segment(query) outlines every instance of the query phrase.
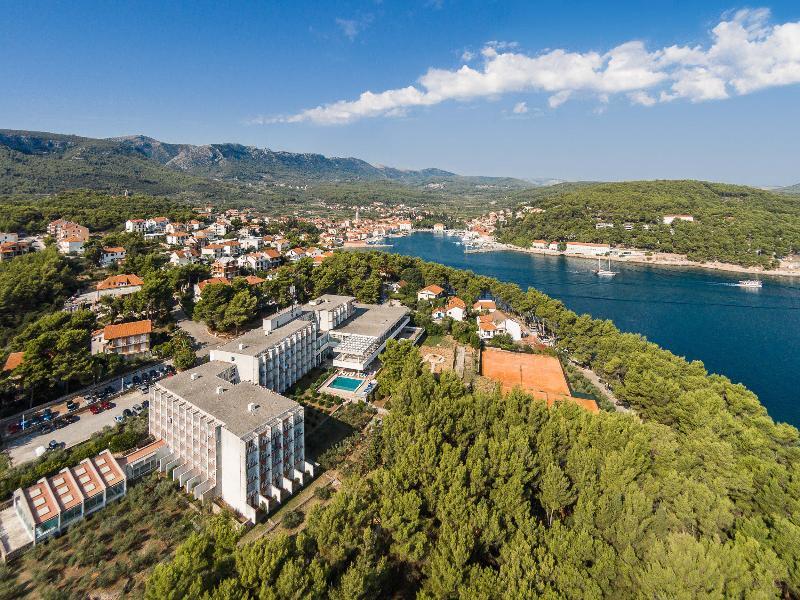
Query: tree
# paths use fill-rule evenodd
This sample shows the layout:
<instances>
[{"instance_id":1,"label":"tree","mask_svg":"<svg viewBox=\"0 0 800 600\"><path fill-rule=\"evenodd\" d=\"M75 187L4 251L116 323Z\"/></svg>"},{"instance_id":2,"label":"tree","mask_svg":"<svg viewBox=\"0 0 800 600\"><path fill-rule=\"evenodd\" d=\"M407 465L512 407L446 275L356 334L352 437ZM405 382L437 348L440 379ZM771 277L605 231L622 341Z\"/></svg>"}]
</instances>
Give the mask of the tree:
<instances>
[{"instance_id":1,"label":"tree","mask_svg":"<svg viewBox=\"0 0 800 600\"><path fill-rule=\"evenodd\" d=\"M575 499L570 489L570 484L569 480L558 465L554 464L548 464L545 468L539 488L539 499L547 514L548 525L552 525L553 518L555 511L562 509Z\"/></svg>"},{"instance_id":2,"label":"tree","mask_svg":"<svg viewBox=\"0 0 800 600\"><path fill-rule=\"evenodd\" d=\"M233 328L238 336L240 327L254 318L257 314L258 300L247 288L235 293L225 309L224 318L223 322L226 329Z\"/></svg>"}]
</instances>

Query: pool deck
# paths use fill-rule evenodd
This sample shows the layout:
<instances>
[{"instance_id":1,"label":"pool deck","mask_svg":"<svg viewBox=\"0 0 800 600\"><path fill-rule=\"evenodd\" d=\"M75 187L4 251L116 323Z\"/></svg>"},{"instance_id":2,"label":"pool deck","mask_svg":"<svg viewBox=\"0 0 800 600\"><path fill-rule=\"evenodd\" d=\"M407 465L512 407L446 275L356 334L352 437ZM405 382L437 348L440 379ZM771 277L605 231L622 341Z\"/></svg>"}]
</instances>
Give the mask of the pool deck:
<instances>
[{"instance_id":1,"label":"pool deck","mask_svg":"<svg viewBox=\"0 0 800 600\"><path fill-rule=\"evenodd\" d=\"M360 393L373 378L349 374L339 371L328 377L318 390L321 393L332 395L350 401L363 399L365 397ZM355 390L351 391L334 388L329 386L333 381L340 377L351 379L357 379L363 381Z\"/></svg>"}]
</instances>

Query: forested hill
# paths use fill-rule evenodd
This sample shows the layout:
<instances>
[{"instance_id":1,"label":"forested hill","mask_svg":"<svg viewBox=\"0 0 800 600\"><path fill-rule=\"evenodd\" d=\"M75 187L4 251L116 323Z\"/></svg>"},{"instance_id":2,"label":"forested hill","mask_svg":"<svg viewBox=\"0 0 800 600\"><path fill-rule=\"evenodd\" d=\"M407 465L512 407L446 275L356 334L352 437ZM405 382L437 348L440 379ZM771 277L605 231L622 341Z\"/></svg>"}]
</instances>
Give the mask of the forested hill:
<instances>
[{"instance_id":1,"label":"forested hill","mask_svg":"<svg viewBox=\"0 0 800 600\"><path fill-rule=\"evenodd\" d=\"M691 259L701 261L716 260L749 266L774 267L778 259L800 252L800 200L792 196L748 187L696 181L671 181L659 180L574 186L562 193L547 195L518 192L514 197L520 206L530 207L526 213L500 230L498 236L501 241L528 247L534 239L563 242L574 241L604 243L686 255ZM675 221L671 226L663 224L663 217L672 214L687 214L694 217L694 222ZM614 224L609 227L597 224Z\"/></svg>"},{"instance_id":2,"label":"forested hill","mask_svg":"<svg viewBox=\"0 0 800 600\"><path fill-rule=\"evenodd\" d=\"M233 187L261 190L283 183L296 186L346 182L391 182L435 189L481 189L514 190L533 186L528 182L512 178L466 177L438 169L406 170L373 165L356 158L332 158L317 154L281 152L234 144L193 145L164 143L145 136L99 139L41 132L0 130L0 193L48 193L78 188L117 192L127 189L150 194L171 194L195 190L212 195L229 196Z\"/></svg>"}]
</instances>

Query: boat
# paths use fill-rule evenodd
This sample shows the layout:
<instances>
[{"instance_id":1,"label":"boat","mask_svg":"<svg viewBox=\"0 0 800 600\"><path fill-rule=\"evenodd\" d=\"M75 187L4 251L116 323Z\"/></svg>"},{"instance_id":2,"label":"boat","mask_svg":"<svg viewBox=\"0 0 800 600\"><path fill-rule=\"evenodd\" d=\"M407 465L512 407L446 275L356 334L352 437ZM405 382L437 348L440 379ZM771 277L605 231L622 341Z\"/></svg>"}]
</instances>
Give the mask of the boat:
<instances>
[{"instance_id":1,"label":"boat","mask_svg":"<svg viewBox=\"0 0 800 600\"><path fill-rule=\"evenodd\" d=\"M608 267L604 269L602 266L600 258L598 261L598 268L592 271L598 276L601 277L614 277L618 272L611 270L610 258L608 261Z\"/></svg>"},{"instance_id":2,"label":"boat","mask_svg":"<svg viewBox=\"0 0 800 600\"><path fill-rule=\"evenodd\" d=\"M763 285L760 280L739 280L735 287L752 288L761 288Z\"/></svg>"}]
</instances>

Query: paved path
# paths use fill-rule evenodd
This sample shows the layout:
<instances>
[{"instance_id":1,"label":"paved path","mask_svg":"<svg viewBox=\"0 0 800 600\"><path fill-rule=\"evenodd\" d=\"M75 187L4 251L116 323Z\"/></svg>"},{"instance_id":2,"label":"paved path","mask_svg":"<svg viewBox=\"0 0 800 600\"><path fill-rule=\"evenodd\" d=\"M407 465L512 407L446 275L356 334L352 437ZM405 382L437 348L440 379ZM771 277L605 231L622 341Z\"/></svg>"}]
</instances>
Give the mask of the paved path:
<instances>
[{"instance_id":1,"label":"paved path","mask_svg":"<svg viewBox=\"0 0 800 600\"><path fill-rule=\"evenodd\" d=\"M176 309L174 314L178 327L184 331L195 340L197 345L196 350L197 357L203 357L208 355L211 349L219 346L230 340L222 337L218 337L210 333L207 327L204 323L190 320L181 309Z\"/></svg>"},{"instance_id":2,"label":"paved path","mask_svg":"<svg viewBox=\"0 0 800 600\"><path fill-rule=\"evenodd\" d=\"M136 388L110 401L115 406L94 416L89 410L81 411L78 415L78 421L46 434L36 432L33 434L19 437L8 443L7 448L11 461L14 466L36 459L35 449L40 446L46 446L52 440L65 443L66 447L71 447L89 439L91 435L107 426L115 425L114 417L121 415L124 409L129 408L147 399L147 395L143 394Z\"/></svg>"}]
</instances>

